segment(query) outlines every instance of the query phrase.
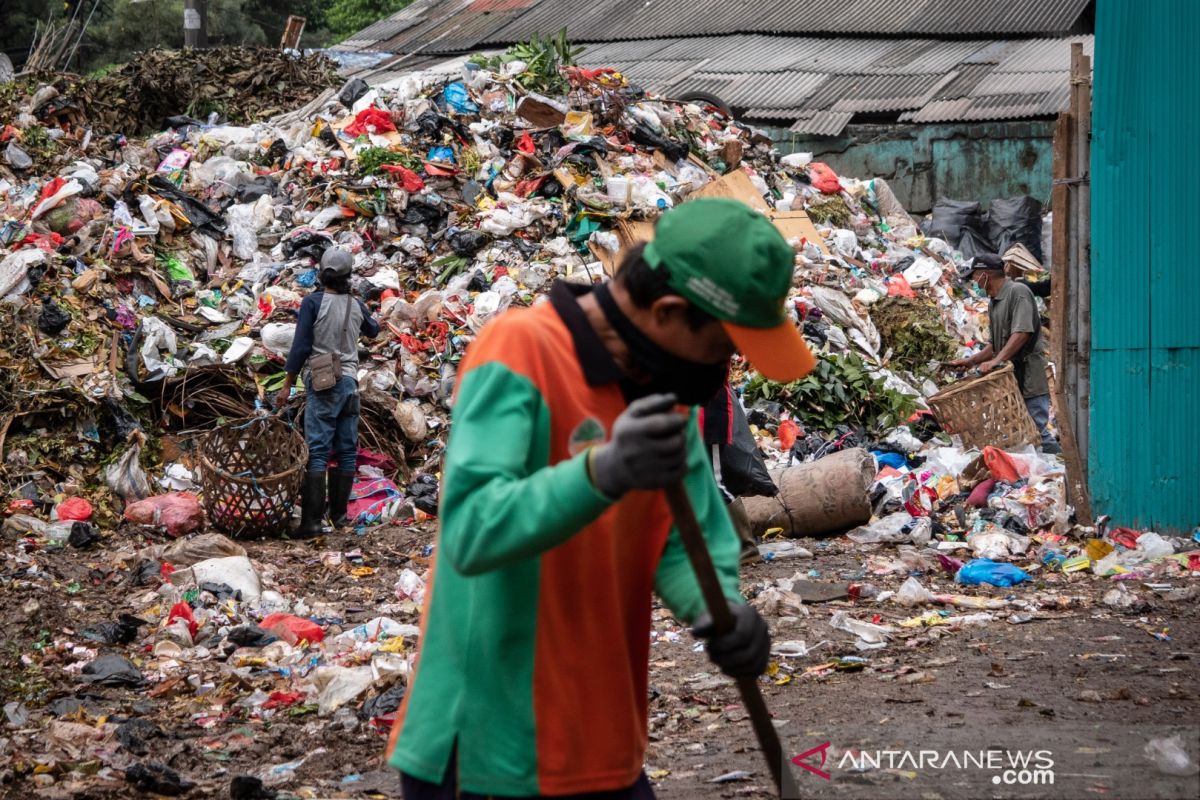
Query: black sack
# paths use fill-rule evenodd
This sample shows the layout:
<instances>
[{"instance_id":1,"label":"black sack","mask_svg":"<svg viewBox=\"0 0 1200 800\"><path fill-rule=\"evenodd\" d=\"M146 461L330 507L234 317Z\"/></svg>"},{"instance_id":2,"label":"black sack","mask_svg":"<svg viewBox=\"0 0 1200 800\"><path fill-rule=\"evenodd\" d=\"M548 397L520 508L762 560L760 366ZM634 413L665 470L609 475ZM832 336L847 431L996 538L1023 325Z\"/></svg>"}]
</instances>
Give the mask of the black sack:
<instances>
[{"instance_id":1,"label":"black sack","mask_svg":"<svg viewBox=\"0 0 1200 800\"><path fill-rule=\"evenodd\" d=\"M1003 254L1015 243L1022 243L1039 261L1044 263L1041 243L1043 206L1039 200L1027 195L1021 197L993 200L990 205L988 216L988 235L995 247L995 252Z\"/></svg>"},{"instance_id":2,"label":"black sack","mask_svg":"<svg viewBox=\"0 0 1200 800\"><path fill-rule=\"evenodd\" d=\"M940 198L935 203L930 220L926 221L922 229L926 235L943 239L957 249L965 231L973 231L984 241L988 240L980 204L975 201L963 201Z\"/></svg>"},{"instance_id":3,"label":"black sack","mask_svg":"<svg viewBox=\"0 0 1200 800\"><path fill-rule=\"evenodd\" d=\"M758 448L741 405L736 399L732 404L732 443L719 445L718 453L722 482L727 490L736 497L759 496L774 497L779 491L770 475L762 455Z\"/></svg>"}]
</instances>

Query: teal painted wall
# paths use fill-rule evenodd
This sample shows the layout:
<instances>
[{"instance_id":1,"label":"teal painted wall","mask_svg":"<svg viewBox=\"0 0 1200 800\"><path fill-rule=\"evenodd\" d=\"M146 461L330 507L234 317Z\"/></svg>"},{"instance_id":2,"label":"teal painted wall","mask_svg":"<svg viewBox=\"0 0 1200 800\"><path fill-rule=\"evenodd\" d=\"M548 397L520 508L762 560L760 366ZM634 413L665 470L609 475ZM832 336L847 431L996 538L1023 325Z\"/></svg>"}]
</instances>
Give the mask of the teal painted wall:
<instances>
[{"instance_id":1,"label":"teal painted wall","mask_svg":"<svg viewBox=\"0 0 1200 800\"><path fill-rule=\"evenodd\" d=\"M1111 515L1118 524L1186 532L1200 523L1200 328L1195 311L1200 274L1196 261L1196 144L1200 123L1200 78L1194 48L1200 37L1200 5L1191 0L1100 0L1097 4L1092 162L1092 309L1090 485L1095 513Z\"/></svg>"},{"instance_id":2,"label":"teal painted wall","mask_svg":"<svg viewBox=\"0 0 1200 800\"><path fill-rule=\"evenodd\" d=\"M815 160L827 162L837 173L859 178L884 177L903 205L914 214L928 213L938 197L981 201L985 205L994 199L1030 194L1048 205L1051 187L1053 121L1037 121L914 125L851 125L838 137L818 137L796 134L780 128L765 128L781 152L813 152Z\"/></svg>"}]
</instances>

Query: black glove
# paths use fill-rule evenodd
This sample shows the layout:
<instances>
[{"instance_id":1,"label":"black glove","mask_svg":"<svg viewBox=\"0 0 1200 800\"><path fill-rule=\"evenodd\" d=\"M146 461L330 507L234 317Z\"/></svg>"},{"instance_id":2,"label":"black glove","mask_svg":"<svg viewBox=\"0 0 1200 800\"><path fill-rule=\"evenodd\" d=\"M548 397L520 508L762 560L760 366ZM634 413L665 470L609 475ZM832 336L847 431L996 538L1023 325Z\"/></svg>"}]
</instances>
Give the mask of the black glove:
<instances>
[{"instance_id":1,"label":"black glove","mask_svg":"<svg viewBox=\"0 0 1200 800\"><path fill-rule=\"evenodd\" d=\"M591 475L596 488L607 496L615 499L634 489L659 489L682 479L687 470L686 437L687 417L673 410L678 402L673 394L658 394L641 398L630 404L614 423L611 437L608 442L595 448L590 457Z\"/></svg>"},{"instance_id":2,"label":"black glove","mask_svg":"<svg viewBox=\"0 0 1200 800\"><path fill-rule=\"evenodd\" d=\"M765 671L769 662L770 650L770 637L767 624L755 609L747 605L730 602L729 606L735 622L732 629L718 636L713 636L711 616L705 611L695 621L692 630L694 636L708 639L707 648L710 658L726 674L732 677L757 677Z\"/></svg>"}]
</instances>

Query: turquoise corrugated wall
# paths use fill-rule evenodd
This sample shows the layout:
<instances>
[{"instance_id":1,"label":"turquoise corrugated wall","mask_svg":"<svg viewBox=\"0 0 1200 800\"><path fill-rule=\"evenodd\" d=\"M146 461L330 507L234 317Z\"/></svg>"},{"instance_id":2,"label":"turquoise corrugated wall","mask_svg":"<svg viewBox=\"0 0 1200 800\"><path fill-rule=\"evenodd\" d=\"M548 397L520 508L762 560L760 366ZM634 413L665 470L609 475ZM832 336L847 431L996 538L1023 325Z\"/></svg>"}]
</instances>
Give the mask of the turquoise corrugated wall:
<instances>
[{"instance_id":1,"label":"turquoise corrugated wall","mask_svg":"<svg viewBox=\"0 0 1200 800\"><path fill-rule=\"evenodd\" d=\"M1200 524L1200 321L1196 310L1200 297L1200 78L1197 44L1200 40L1200 3L1190 0L1099 0L1097 4L1092 158L1092 308L1090 484L1095 514L1111 514L1117 524L1185 532Z\"/></svg>"}]
</instances>

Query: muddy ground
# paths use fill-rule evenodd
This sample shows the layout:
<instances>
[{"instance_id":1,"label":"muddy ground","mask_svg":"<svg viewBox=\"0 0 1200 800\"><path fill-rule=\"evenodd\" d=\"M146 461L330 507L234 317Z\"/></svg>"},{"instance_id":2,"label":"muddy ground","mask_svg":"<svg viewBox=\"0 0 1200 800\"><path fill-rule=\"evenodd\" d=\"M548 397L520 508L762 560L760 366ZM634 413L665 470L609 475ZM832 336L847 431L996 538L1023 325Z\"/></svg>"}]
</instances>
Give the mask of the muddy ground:
<instances>
[{"instance_id":1,"label":"muddy ground","mask_svg":"<svg viewBox=\"0 0 1200 800\"><path fill-rule=\"evenodd\" d=\"M802 797L842 798L1110 797L1119 798L1196 798L1200 793L1196 776L1167 776L1143 755L1147 742L1177 734L1193 765L1200 754L1200 634L1195 577L1154 578L1157 590L1133 583L1137 600L1130 609L1112 609L1100 599L1114 584L1086 573L1051 574L1038 570L1034 582L1010 588L970 587L964 593L1025 601L981 625L899 628L883 649L859 650L856 637L828 625L836 611L890 625L928 610L904 608L890 601L837 599L767 612L776 642L805 641L808 655L777 658L775 674L761 683L788 755L817 749L806 761L815 770L795 769ZM269 766L307 759L274 787L282 798L398 797L397 780L382 762L384 733L357 717L322 718L307 704L292 705L266 717L236 703L252 693L291 689L304 682L263 668L232 680L212 658L187 664L198 690L183 679L136 688L83 686L68 644L94 646L78 637L82 628L140 608L133 601L154 588L130 586L137 546L162 539L132 530L109 533L95 549L37 550L5 534L0 582L0 692L9 712L0 733L0 798L146 798L126 782L124 771L138 761L160 761L196 785L184 796L225 798L236 775L264 776ZM661 798L771 797L766 771L734 685L716 673L685 631L661 609L657 612L651 666L650 745L645 766ZM404 567L422 570L432 529L376 528L364 535L336 535L310 543L247 542L249 554L285 595L330 603L343 611L343 628L385 613L401 622L418 621L412 602L398 602L392 587ZM837 584L864 579L885 590L898 588L904 575L864 575L868 555L895 555L893 546L861 547L840 539L800 542L816 554L812 559L757 563L743 569L743 587L751 596L790 576ZM145 755L134 755L113 736L113 725L138 717L157 723L164 736L145 740ZM99 647L146 664L157 632L151 626L131 644ZM932 569L919 580L934 591L955 592L948 574ZM83 708L62 713L65 696L84 700ZM324 553L362 551L336 565ZM953 609L953 616L980 613L972 609Z\"/></svg>"}]
</instances>

